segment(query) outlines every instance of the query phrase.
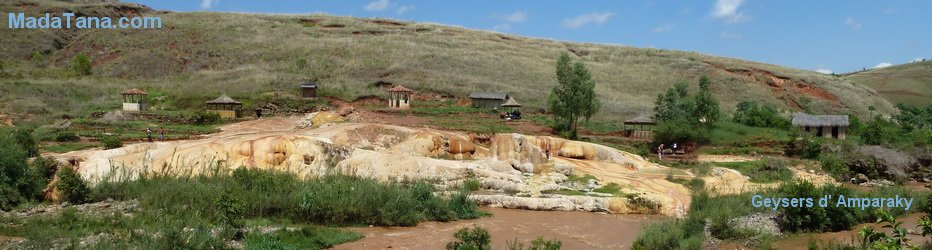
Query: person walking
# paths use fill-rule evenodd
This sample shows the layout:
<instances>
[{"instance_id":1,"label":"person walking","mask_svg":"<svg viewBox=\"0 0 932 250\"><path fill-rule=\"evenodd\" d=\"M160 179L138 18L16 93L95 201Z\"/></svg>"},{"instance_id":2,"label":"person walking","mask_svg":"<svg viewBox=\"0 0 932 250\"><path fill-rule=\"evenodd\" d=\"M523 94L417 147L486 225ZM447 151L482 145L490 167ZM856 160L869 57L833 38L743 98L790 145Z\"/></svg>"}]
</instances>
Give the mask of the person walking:
<instances>
[{"instance_id":1,"label":"person walking","mask_svg":"<svg viewBox=\"0 0 932 250\"><path fill-rule=\"evenodd\" d=\"M152 136L153 130L152 132L151 128L147 128L146 131L147 138L149 143L153 142L153 138Z\"/></svg>"},{"instance_id":2,"label":"person walking","mask_svg":"<svg viewBox=\"0 0 932 250\"><path fill-rule=\"evenodd\" d=\"M159 139L160 141L164 141L165 139L165 132L166 132L164 128L165 127L160 127L159 132L160 136Z\"/></svg>"}]
</instances>

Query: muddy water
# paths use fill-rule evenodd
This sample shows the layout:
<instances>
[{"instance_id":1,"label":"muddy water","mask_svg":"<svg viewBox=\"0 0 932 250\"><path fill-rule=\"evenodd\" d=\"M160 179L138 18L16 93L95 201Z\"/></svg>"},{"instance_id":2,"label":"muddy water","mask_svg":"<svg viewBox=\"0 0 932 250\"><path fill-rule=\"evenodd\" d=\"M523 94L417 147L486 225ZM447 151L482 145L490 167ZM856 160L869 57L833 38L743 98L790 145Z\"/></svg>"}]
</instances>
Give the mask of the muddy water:
<instances>
[{"instance_id":1,"label":"muddy water","mask_svg":"<svg viewBox=\"0 0 932 250\"><path fill-rule=\"evenodd\" d=\"M517 239L526 245L538 236L542 236L546 239L556 239L562 241L563 249L629 249L642 225L663 218L659 216L639 215L613 215L583 212L555 212L492 208L482 208L482 210L492 213L492 216L471 220L442 223L438 222L424 222L415 227L390 227L352 228L348 229L364 234L364 238L358 241L336 246L337 249L443 249L447 243L453 241L455 232L463 227L478 225L489 231L492 237L493 249L507 249L507 242Z\"/></svg>"},{"instance_id":2,"label":"muddy water","mask_svg":"<svg viewBox=\"0 0 932 250\"><path fill-rule=\"evenodd\" d=\"M890 235L892 229L882 228L882 224L868 223L864 223L855 226L851 229L845 231L795 235L776 241L771 245L776 249L807 249L807 245L811 239L824 244L833 241L839 243L854 245L858 245L858 232L865 226L869 226L878 231L882 231ZM921 232L917 227L917 221L924 215L920 213L913 213L896 219L903 222L903 227L910 231ZM910 244L915 245L923 244L928 241L932 241L932 237L925 237L915 234L908 234L907 238L910 239Z\"/></svg>"}]
</instances>

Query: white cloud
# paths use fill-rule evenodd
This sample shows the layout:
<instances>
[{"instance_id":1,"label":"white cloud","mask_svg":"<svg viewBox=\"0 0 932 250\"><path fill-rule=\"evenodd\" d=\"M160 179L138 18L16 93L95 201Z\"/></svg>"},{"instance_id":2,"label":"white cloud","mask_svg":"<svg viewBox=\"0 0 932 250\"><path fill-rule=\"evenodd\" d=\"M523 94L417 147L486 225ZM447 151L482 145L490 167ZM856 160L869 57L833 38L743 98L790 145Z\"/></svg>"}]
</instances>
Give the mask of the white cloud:
<instances>
[{"instance_id":1,"label":"white cloud","mask_svg":"<svg viewBox=\"0 0 932 250\"><path fill-rule=\"evenodd\" d=\"M893 64L888 62L882 62L872 68L873 69L878 69L893 66Z\"/></svg>"},{"instance_id":2,"label":"white cloud","mask_svg":"<svg viewBox=\"0 0 932 250\"><path fill-rule=\"evenodd\" d=\"M750 21L751 17L746 15L743 11L737 10L744 1L745 0L717 0L713 9L712 16L720 19L724 20L729 23L737 23L741 22Z\"/></svg>"},{"instance_id":3,"label":"white cloud","mask_svg":"<svg viewBox=\"0 0 932 250\"><path fill-rule=\"evenodd\" d=\"M215 4L220 1L218 0L202 0L200 6L201 9L208 9L212 8L214 4Z\"/></svg>"},{"instance_id":4,"label":"white cloud","mask_svg":"<svg viewBox=\"0 0 932 250\"><path fill-rule=\"evenodd\" d=\"M720 34L720 37L730 40L739 40L743 39L743 36L739 34L736 34L725 31Z\"/></svg>"},{"instance_id":5,"label":"white cloud","mask_svg":"<svg viewBox=\"0 0 932 250\"><path fill-rule=\"evenodd\" d=\"M507 31L511 29L511 25L508 23L502 23L504 24L499 24L492 27L492 30L495 31L499 32L503 32Z\"/></svg>"},{"instance_id":6,"label":"white cloud","mask_svg":"<svg viewBox=\"0 0 932 250\"><path fill-rule=\"evenodd\" d=\"M518 22L516 23L525 22L527 19L527 13L524 11L517 11L517 12L510 14L504 16L505 21L510 22Z\"/></svg>"},{"instance_id":7,"label":"white cloud","mask_svg":"<svg viewBox=\"0 0 932 250\"><path fill-rule=\"evenodd\" d=\"M609 18L615 14L612 12L606 12L602 13L594 12L587 14L582 15L569 19L564 19L562 22L562 26L566 28L578 28L590 23L601 24L607 22Z\"/></svg>"},{"instance_id":8,"label":"white cloud","mask_svg":"<svg viewBox=\"0 0 932 250\"><path fill-rule=\"evenodd\" d=\"M671 23L672 24L666 24L655 27L653 30L654 33L661 33L673 30L675 27L675 25Z\"/></svg>"},{"instance_id":9,"label":"white cloud","mask_svg":"<svg viewBox=\"0 0 932 250\"><path fill-rule=\"evenodd\" d=\"M402 15L407 12L414 9L414 7L409 5L403 5L398 8L397 13L398 15Z\"/></svg>"},{"instance_id":10,"label":"white cloud","mask_svg":"<svg viewBox=\"0 0 932 250\"><path fill-rule=\"evenodd\" d=\"M818 68L820 69L816 69L815 72L823 74L831 74L835 73L831 70L823 68Z\"/></svg>"},{"instance_id":11,"label":"white cloud","mask_svg":"<svg viewBox=\"0 0 932 250\"><path fill-rule=\"evenodd\" d=\"M849 26L853 29L857 30L861 29L862 25L861 23L851 17L849 17L845 20L845 24Z\"/></svg>"},{"instance_id":12,"label":"white cloud","mask_svg":"<svg viewBox=\"0 0 932 250\"><path fill-rule=\"evenodd\" d=\"M921 57L919 57L912 59L910 62L910 63L921 62L925 60L925 59Z\"/></svg>"},{"instance_id":13,"label":"white cloud","mask_svg":"<svg viewBox=\"0 0 932 250\"><path fill-rule=\"evenodd\" d=\"M378 0L370 2L363 8L367 11L383 11L388 8L390 4L389 0Z\"/></svg>"}]
</instances>

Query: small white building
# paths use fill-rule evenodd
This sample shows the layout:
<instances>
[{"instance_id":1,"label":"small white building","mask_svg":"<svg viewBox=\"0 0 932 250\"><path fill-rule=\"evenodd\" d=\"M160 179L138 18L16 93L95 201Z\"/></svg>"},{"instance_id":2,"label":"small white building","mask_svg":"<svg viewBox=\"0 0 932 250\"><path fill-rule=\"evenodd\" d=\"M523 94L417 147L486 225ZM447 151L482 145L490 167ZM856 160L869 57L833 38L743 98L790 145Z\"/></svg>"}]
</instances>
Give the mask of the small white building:
<instances>
[{"instance_id":1,"label":"small white building","mask_svg":"<svg viewBox=\"0 0 932 250\"><path fill-rule=\"evenodd\" d=\"M136 112L145 110L147 101L147 93L138 89L133 88L125 91L121 93L123 97L123 111L129 111Z\"/></svg>"}]
</instances>

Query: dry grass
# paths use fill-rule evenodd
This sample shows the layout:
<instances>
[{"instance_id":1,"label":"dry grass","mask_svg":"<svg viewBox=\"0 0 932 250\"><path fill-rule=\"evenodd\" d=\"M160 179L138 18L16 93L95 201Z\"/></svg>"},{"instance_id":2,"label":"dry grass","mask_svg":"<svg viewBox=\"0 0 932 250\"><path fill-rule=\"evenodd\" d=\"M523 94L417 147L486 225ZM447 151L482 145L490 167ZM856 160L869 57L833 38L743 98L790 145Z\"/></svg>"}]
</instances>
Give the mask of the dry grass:
<instances>
[{"instance_id":1,"label":"dry grass","mask_svg":"<svg viewBox=\"0 0 932 250\"><path fill-rule=\"evenodd\" d=\"M932 105L932 73L932 61L919 62L854 73L844 77L853 82L867 86L877 90L880 95L895 103L900 103L921 106Z\"/></svg>"},{"instance_id":2,"label":"dry grass","mask_svg":"<svg viewBox=\"0 0 932 250\"><path fill-rule=\"evenodd\" d=\"M815 109L823 113L850 112L867 113L867 105L875 105L880 112L892 112L892 105L872 91L843 79L808 71L689 52L565 42L521 37L496 33L423 23L380 24L368 19L317 15L301 16L217 13L148 13L162 17L164 28L160 30L29 31L0 29L0 36L5 42L0 47L8 71L24 77L0 80L5 86L17 81L60 89L56 85L81 85L96 98L89 104L58 107L57 99L43 93L25 104L0 106L0 112L22 112L45 107L50 113L79 110L84 106L118 107L118 89L133 87L163 91L171 98L198 100L214 97L224 92L236 98L248 98L267 91L298 91L297 85L301 80L318 79L324 91L344 98L384 93L370 85L378 81L390 82L418 90L466 96L471 91L507 91L525 105L535 108L544 106L550 88L556 84L554 66L559 54L575 51L591 70L604 108L596 119L619 120L650 112L656 95L676 82L687 81L694 86L701 75L709 75L715 83L713 90L729 113L741 99L776 104L791 110L787 100L798 100L805 96L795 92L783 93L769 88L766 79L747 77L728 70L754 70L765 71L824 89L838 97L842 106L834 106L813 97ZM79 52L93 57L95 77L77 79L67 75L67 62ZM108 11L106 5L82 5L55 3L51 8L87 9L96 12ZM8 98L16 99L34 90L13 88ZM13 1L0 5L0 11L21 11ZM32 50L46 53L45 59L38 62L30 61ZM45 4L26 12L41 10Z\"/></svg>"}]
</instances>

